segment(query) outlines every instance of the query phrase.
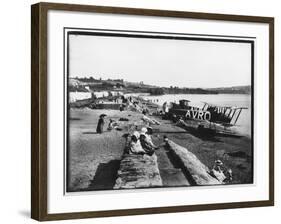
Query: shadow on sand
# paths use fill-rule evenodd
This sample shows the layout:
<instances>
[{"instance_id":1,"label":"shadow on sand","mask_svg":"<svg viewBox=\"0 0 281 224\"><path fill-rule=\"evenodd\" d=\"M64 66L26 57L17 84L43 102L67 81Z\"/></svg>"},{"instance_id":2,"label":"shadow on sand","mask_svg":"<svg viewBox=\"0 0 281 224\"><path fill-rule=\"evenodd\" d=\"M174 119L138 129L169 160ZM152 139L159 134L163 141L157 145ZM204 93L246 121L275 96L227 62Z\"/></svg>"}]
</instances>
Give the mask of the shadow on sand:
<instances>
[{"instance_id":1,"label":"shadow on sand","mask_svg":"<svg viewBox=\"0 0 281 224\"><path fill-rule=\"evenodd\" d=\"M220 142L222 141L213 134L208 133L204 133L203 131L203 133L197 130L194 130L187 132L191 134L194 136L204 141Z\"/></svg>"},{"instance_id":2,"label":"shadow on sand","mask_svg":"<svg viewBox=\"0 0 281 224\"><path fill-rule=\"evenodd\" d=\"M100 133L94 132L82 132L82 134L98 134Z\"/></svg>"},{"instance_id":3,"label":"shadow on sand","mask_svg":"<svg viewBox=\"0 0 281 224\"><path fill-rule=\"evenodd\" d=\"M188 134L188 132L184 131L154 131L155 134L176 134L180 133L184 134Z\"/></svg>"},{"instance_id":4,"label":"shadow on sand","mask_svg":"<svg viewBox=\"0 0 281 224\"><path fill-rule=\"evenodd\" d=\"M183 174L187 180L190 184L190 185L195 186L196 184L196 183L192 176L189 172L185 167L182 161L182 160L179 159L178 156L177 156L170 150L166 147L165 146L166 152L166 153L172 164L173 164L174 168L177 168L181 169Z\"/></svg>"},{"instance_id":5,"label":"shadow on sand","mask_svg":"<svg viewBox=\"0 0 281 224\"><path fill-rule=\"evenodd\" d=\"M93 134L102 135L104 133L110 132L106 130L101 133L98 133L94 131L81 132L83 133L81 134Z\"/></svg>"},{"instance_id":6,"label":"shadow on sand","mask_svg":"<svg viewBox=\"0 0 281 224\"><path fill-rule=\"evenodd\" d=\"M112 160L107 163L100 163L98 167L94 177L91 181L87 190L106 190L113 189L113 187L114 187L117 175L117 172L120 166L120 160Z\"/></svg>"},{"instance_id":7,"label":"shadow on sand","mask_svg":"<svg viewBox=\"0 0 281 224\"><path fill-rule=\"evenodd\" d=\"M74 117L70 117L69 120L72 121L80 121L82 119L80 118Z\"/></svg>"},{"instance_id":8,"label":"shadow on sand","mask_svg":"<svg viewBox=\"0 0 281 224\"><path fill-rule=\"evenodd\" d=\"M190 134L202 140L210 141L215 142L220 142L222 141L213 134L209 133L203 133L199 131L196 129L191 130L190 128L190 130L182 131L155 131L154 134ZM184 136L174 136L177 138L184 138Z\"/></svg>"}]
</instances>

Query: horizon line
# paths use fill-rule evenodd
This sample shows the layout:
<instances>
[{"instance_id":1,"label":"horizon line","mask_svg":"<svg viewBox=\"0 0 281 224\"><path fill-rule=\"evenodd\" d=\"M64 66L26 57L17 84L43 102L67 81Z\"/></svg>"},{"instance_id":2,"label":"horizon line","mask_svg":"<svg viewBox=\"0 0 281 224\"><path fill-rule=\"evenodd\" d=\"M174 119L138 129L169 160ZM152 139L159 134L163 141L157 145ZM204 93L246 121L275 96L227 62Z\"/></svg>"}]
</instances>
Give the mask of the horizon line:
<instances>
[{"instance_id":1,"label":"horizon line","mask_svg":"<svg viewBox=\"0 0 281 224\"><path fill-rule=\"evenodd\" d=\"M174 85L168 86L160 86L153 84L142 83L142 85L146 85L153 86L160 88L170 88L171 86L179 88L189 88L196 89L194 88L209 89L227 88L241 87L245 87L250 86L250 87L253 85L249 84L242 84L225 86L209 87L201 87L197 86L195 87L191 87L183 86L185 87L173 86ZM75 76L77 77L70 77L69 75L68 79L82 79L86 78L88 79L92 77L94 80L101 81L106 81L113 80L111 81L118 80L123 80L125 82L129 82L139 84L143 81L130 81L120 78L110 79L112 78L102 79L96 78L92 76L87 76L81 77Z\"/></svg>"}]
</instances>

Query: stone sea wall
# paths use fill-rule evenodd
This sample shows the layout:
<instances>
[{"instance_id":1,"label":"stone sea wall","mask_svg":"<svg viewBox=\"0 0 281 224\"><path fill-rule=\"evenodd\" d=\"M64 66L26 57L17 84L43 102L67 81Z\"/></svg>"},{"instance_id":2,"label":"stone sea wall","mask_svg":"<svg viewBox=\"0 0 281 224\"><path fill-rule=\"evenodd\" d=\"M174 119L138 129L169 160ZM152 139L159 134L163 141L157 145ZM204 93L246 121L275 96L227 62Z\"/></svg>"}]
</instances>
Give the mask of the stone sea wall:
<instances>
[{"instance_id":1,"label":"stone sea wall","mask_svg":"<svg viewBox=\"0 0 281 224\"><path fill-rule=\"evenodd\" d=\"M161 177L159 171L157 161L157 157L155 154L151 156L146 155L124 154L124 155L121 161L119 170L117 176L116 183L113 189L129 189L140 188L155 187L159 187L163 186Z\"/></svg>"}]
</instances>

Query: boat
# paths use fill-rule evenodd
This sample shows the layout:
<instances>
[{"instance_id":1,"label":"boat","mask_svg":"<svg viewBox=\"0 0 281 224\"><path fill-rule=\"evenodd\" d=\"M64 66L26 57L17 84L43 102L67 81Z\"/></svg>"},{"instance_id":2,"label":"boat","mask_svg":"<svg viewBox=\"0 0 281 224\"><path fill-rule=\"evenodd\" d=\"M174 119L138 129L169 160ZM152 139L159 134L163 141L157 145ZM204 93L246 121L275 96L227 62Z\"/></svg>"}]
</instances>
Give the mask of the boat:
<instances>
[{"instance_id":1,"label":"boat","mask_svg":"<svg viewBox=\"0 0 281 224\"><path fill-rule=\"evenodd\" d=\"M203 102L203 107L195 107L191 105L189 100L184 99L179 101L179 103L172 103L168 113L164 115L175 122L179 122L180 120L180 125L184 127L187 130L192 131L196 131L204 135L217 135L224 136L241 137L243 136L236 131L231 127L236 126L238 120L241 114L242 110L249 109L246 107L242 107L220 106L216 105L205 102Z\"/></svg>"}]
</instances>

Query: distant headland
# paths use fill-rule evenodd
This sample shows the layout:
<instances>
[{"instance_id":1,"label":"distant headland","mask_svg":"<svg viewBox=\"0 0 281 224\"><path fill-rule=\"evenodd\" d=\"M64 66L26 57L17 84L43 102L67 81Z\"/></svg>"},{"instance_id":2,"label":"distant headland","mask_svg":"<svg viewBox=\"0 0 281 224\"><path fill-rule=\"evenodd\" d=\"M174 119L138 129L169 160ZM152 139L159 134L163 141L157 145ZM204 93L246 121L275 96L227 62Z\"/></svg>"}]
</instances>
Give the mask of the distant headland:
<instances>
[{"instance_id":1,"label":"distant headland","mask_svg":"<svg viewBox=\"0 0 281 224\"><path fill-rule=\"evenodd\" d=\"M92 77L86 77L80 78L77 77L73 78L69 78L68 86L70 92L74 91L85 92L92 90L96 91L113 90L121 91L127 93L148 93L151 95L177 94L251 94L251 85L241 86L224 87L214 88L201 88L179 87L175 86L165 87L161 87L156 85L152 85L146 84L142 82L132 82L121 79L100 79L102 78L97 79Z\"/></svg>"}]
</instances>

